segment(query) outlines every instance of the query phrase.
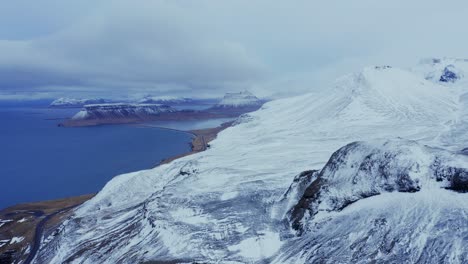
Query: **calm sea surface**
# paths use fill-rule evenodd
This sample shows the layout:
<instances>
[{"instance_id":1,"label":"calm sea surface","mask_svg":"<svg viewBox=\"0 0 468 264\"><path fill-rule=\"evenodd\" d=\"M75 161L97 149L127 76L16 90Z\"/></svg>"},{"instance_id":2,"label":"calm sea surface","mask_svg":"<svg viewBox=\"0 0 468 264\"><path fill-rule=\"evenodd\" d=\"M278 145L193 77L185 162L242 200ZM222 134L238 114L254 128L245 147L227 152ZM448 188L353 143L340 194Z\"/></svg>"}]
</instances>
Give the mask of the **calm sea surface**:
<instances>
[{"instance_id":1,"label":"calm sea surface","mask_svg":"<svg viewBox=\"0 0 468 264\"><path fill-rule=\"evenodd\" d=\"M132 125L114 125L78 128L70 128L56 127L61 119L72 116L78 109L48 109L43 107L33 106L22 107L0 105L0 209L18 203L47 200L97 192L113 177L120 174L154 167L163 159L190 151L191 134L164 129L144 127ZM177 129L189 129L200 126L192 123L185 127L181 124L177 124ZM206 125L213 125L221 122L214 122Z\"/></svg>"}]
</instances>

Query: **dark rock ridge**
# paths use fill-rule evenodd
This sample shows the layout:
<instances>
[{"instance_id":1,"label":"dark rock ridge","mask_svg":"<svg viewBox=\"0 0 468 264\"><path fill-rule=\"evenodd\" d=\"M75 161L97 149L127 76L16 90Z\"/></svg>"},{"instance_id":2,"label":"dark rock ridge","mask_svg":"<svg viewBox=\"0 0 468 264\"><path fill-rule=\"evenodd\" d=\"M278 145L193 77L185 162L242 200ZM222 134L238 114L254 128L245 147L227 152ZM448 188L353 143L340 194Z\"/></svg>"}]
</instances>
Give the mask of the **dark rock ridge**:
<instances>
[{"instance_id":1,"label":"dark rock ridge","mask_svg":"<svg viewBox=\"0 0 468 264\"><path fill-rule=\"evenodd\" d=\"M300 234L307 229L305 223L321 211L339 211L350 204L362 199L388 192L417 192L424 188L444 188L459 192L468 192L468 162L463 155L419 145L415 141L399 140L393 140L379 143L354 142L343 147L334 153L321 171L304 172L296 178L286 196L292 193L303 194L296 204L290 209L287 218L292 228ZM305 188L300 182L308 182L307 178L315 174L315 179ZM297 199L291 196L290 199Z\"/></svg>"},{"instance_id":2,"label":"dark rock ridge","mask_svg":"<svg viewBox=\"0 0 468 264\"><path fill-rule=\"evenodd\" d=\"M456 73L455 68L453 65L449 65L445 67L441 76L440 77L439 81L442 82L452 82L452 83L456 81L461 77Z\"/></svg>"}]
</instances>

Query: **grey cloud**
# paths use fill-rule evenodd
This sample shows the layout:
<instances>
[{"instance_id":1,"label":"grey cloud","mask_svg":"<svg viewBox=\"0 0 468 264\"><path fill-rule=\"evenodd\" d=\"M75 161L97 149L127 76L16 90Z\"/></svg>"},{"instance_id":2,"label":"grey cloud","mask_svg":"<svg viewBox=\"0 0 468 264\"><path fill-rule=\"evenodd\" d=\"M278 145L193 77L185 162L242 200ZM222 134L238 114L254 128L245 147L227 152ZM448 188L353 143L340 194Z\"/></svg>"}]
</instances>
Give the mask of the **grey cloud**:
<instances>
[{"instance_id":1,"label":"grey cloud","mask_svg":"<svg viewBox=\"0 0 468 264\"><path fill-rule=\"evenodd\" d=\"M65 30L42 38L26 41L0 41L0 87L7 89L52 86L75 86L104 87L112 90L160 87L183 87L190 89L201 87L221 87L225 85L238 85L261 78L267 68L247 52L243 46L237 43L215 38L209 38L197 33L204 29L194 27L190 23L191 18L184 18L183 24L179 20L179 13L184 11L172 6L159 5L160 9L152 9L155 13L141 8L129 7L133 13L117 11L112 12L106 11L98 16L92 16ZM120 4L121 9L129 6L125 4Z\"/></svg>"},{"instance_id":2,"label":"grey cloud","mask_svg":"<svg viewBox=\"0 0 468 264\"><path fill-rule=\"evenodd\" d=\"M76 13L62 5L63 14L73 14L74 20L68 19L64 26L56 27L53 33L21 40L0 40L0 89L7 90L30 89L38 91L52 91L117 92L191 93L201 95L219 94L226 90L251 89L262 95L303 93L316 88L339 75L369 64L383 64L409 65L426 56L463 56L466 52L468 2L460 0L375 1L371 0L339 1L285 1L281 2L236 0L217 1L209 0L190 1L180 0L166 1L162 0L148 1L101 0L81 2ZM49 5L42 12L57 13L61 11Z\"/></svg>"}]
</instances>

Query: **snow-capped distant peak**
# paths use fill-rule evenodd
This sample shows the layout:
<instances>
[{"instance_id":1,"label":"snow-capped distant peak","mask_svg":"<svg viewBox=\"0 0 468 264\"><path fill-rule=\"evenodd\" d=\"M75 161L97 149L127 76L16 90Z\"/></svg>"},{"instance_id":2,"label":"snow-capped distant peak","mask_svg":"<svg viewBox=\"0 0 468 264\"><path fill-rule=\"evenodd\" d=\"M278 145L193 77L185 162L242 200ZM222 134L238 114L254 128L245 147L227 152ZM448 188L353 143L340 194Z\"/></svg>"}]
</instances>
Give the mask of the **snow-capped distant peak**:
<instances>
[{"instance_id":1,"label":"snow-capped distant peak","mask_svg":"<svg viewBox=\"0 0 468 264\"><path fill-rule=\"evenodd\" d=\"M140 118L146 116L156 115L162 113L168 112L172 112L176 111L176 110L167 105L155 104L138 104L116 103L108 103L106 104L95 104L85 105L81 111L80 111L71 118L74 120L100 119L119 118Z\"/></svg>"},{"instance_id":2,"label":"snow-capped distant peak","mask_svg":"<svg viewBox=\"0 0 468 264\"><path fill-rule=\"evenodd\" d=\"M59 98L55 100L48 106L53 107L81 107L87 104L97 104L108 103L111 101L106 99L100 98L79 99L69 98Z\"/></svg>"},{"instance_id":3,"label":"snow-capped distant peak","mask_svg":"<svg viewBox=\"0 0 468 264\"><path fill-rule=\"evenodd\" d=\"M141 104L143 103L158 104L178 104L189 103L193 101L191 98L172 96L145 96L145 97L137 101Z\"/></svg>"},{"instance_id":4,"label":"snow-capped distant peak","mask_svg":"<svg viewBox=\"0 0 468 264\"><path fill-rule=\"evenodd\" d=\"M262 101L250 92L248 91L241 91L243 92L231 93L226 93L223 98L217 105L219 107L237 107L252 106L261 105Z\"/></svg>"}]
</instances>

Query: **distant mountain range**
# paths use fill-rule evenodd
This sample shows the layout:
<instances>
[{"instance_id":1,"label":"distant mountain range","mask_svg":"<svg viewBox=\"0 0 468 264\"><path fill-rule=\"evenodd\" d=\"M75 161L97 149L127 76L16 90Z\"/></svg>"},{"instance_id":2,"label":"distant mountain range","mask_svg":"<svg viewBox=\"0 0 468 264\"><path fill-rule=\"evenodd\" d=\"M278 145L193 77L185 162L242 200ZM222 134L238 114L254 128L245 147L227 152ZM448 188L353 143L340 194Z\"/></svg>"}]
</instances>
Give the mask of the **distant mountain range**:
<instances>
[{"instance_id":1,"label":"distant mountain range","mask_svg":"<svg viewBox=\"0 0 468 264\"><path fill-rule=\"evenodd\" d=\"M112 104L99 104L85 105L83 109L79 112L72 118L73 120L92 119L96 119L111 118L115 119L122 118L143 118L150 115L157 115L162 113L173 112L178 111L166 105L152 104L135 104L115 103Z\"/></svg>"},{"instance_id":2,"label":"distant mountain range","mask_svg":"<svg viewBox=\"0 0 468 264\"><path fill-rule=\"evenodd\" d=\"M220 103L216 104L210 108L203 110L192 110L188 109L182 110L178 110L170 106L194 103L195 101L187 98L151 97L146 97L137 103L116 103L94 104L87 104L81 107L83 108L69 120L59 125L62 126L84 126L104 124L130 123L159 120L191 120L217 118L232 117L236 117L244 113L254 111L260 108L263 102L248 92L243 92L239 93L229 93L222 99ZM159 104L164 101L167 104Z\"/></svg>"},{"instance_id":3,"label":"distant mountain range","mask_svg":"<svg viewBox=\"0 0 468 264\"><path fill-rule=\"evenodd\" d=\"M161 104L172 105L187 104L194 103L195 100L190 98L182 97L162 96L155 97L153 96L147 96L137 101L137 103L144 104Z\"/></svg>"},{"instance_id":4,"label":"distant mountain range","mask_svg":"<svg viewBox=\"0 0 468 264\"><path fill-rule=\"evenodd\" d=\"M100 98L81 99L65 98L61 98L54 100L49 106L49 107L56 108L79 108L85 106L83 105L92 104L100 104L109 103L112 101L111 100Z\"/></svg>"},{"instance_id":5,"label":"distant mountain range","mask_svg":"<svg viewBox=\"0 0 468 264\"><path fill-rule=\"evenodd\" d=\"M80 108L86 105L94 104L115 103L144 104L162 104L171 106L184 105L213 102L213 99L209 100L205 99L195 99L186 97L166 96L149 96L149 95L137 100L115 100L100 98L81 99L65 98L60 98L53 101L49 106L57 108ZM227 93L219 102L214 105L214 107L241 107L261 105L265 102L259 99L251 93L247 91L235 93Z\"/></svg>"}]
</instances>

